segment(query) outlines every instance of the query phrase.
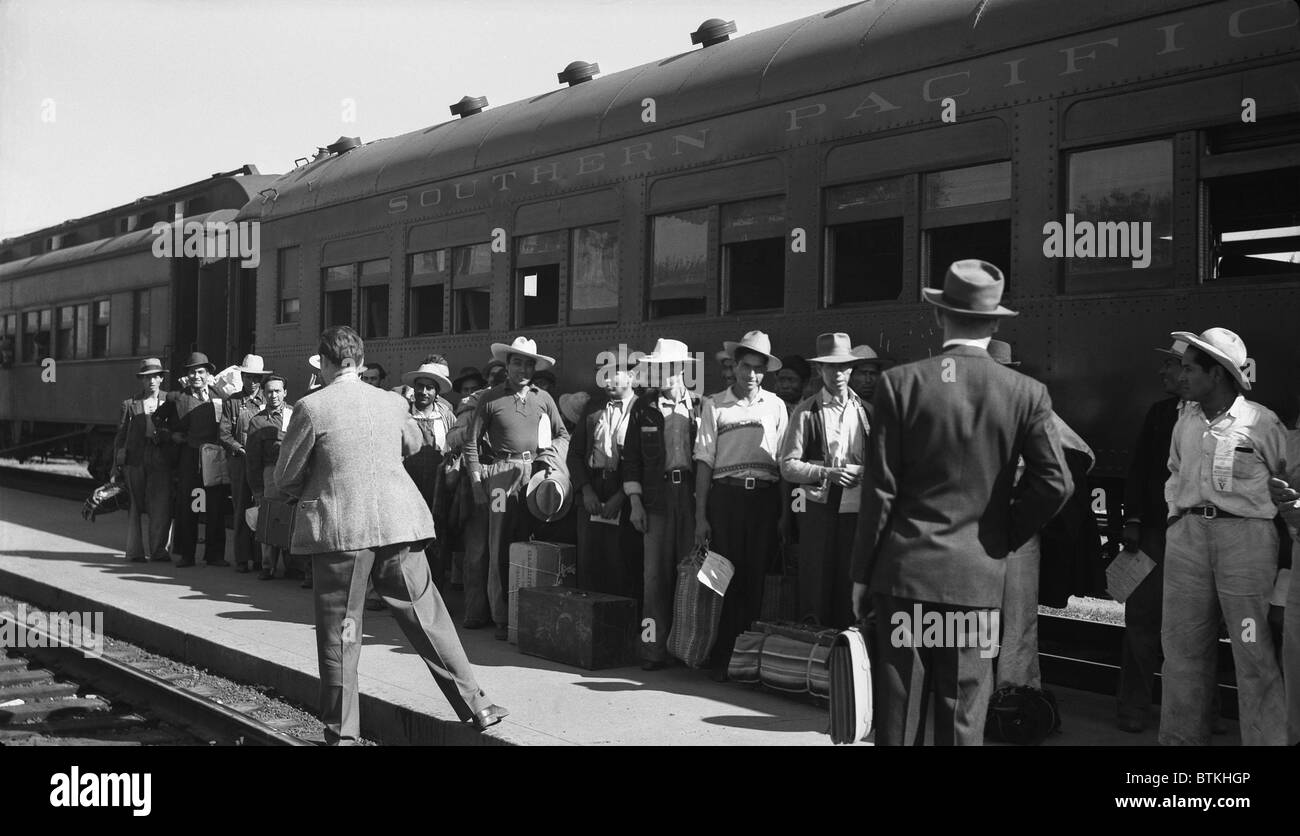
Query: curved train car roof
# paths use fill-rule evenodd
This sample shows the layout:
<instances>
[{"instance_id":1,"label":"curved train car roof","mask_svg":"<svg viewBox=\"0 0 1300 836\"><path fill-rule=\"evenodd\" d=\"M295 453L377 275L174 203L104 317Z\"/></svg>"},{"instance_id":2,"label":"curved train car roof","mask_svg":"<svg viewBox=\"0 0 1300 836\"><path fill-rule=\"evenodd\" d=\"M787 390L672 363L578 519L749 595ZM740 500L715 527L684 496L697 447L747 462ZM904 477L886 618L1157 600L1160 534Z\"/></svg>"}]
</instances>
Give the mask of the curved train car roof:
<instances>
[{"instance_id":1,"label":"curved train car roof","mask_svg":"<svg viewBox=\"0 0 1300 836\"><path fill-rule=\"evenodd\" d=\"M925 0L867 0L578 84L394 137L373 141L348 152L316 160L280 177L274 200L249 205L240 216L267 219L378 194L424 182L645 133L642 99L656 99L659 129L989 53L1203 4L1205 0Z\"/></svg>"}]
</instances>

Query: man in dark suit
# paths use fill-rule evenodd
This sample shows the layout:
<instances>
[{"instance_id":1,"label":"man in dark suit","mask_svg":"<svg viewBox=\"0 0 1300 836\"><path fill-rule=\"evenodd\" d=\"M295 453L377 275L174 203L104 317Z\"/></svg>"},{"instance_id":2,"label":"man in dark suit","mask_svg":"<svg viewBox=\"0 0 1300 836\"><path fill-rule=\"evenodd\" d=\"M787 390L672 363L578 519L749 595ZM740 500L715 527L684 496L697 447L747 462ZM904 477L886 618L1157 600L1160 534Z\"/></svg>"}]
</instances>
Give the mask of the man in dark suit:
<instances>
[{"instance_id":1,"label":"man in dark suit","mask_svg":"<svg viewBox=\"0 0 1300 836\"><path fill-rule=\"evenodd\" d=\"M291 551L313 560L315 615L321 687L320 708L328 744L355 744L360 732L357 676L367 578L371 578L396 621L424 661L458 716L482 729L499 722L509 712L491 702L479 687L444 603L431 579L428 563L418 552L435 534L431 511L404 469L402 458L420 450L424 440L402 396L363 384L356 371L364 363L363 340L349 327L331 327L322 333L319 346L321 374L328 385L296 404L276 464L275 481L286 494L298 498Z\"/></svg>"},{"instance_id":2,"label":"man in dark suit","mask_svg":"<svg viewBox=\"0 0 1300 836\"><path fill-rule=\"evenodd\" d=\"M158 358L144 359L136 375L145 385L143 391L122 403L119 425L115 440L115 463L125 468L126 483L131 499L126 550L126 557L133 562L168 561L167 543L172 517L172 468L155 432L152 417L166 399L160 388L164 378L164 370ZM150 519L146 530L142 517L145 513Z\"/></svg>"},{"instance_id":3,"label":"man in dark suit","mask_svg":"<svg viewBox=\"0 0 1300 836\"><path fill-rule=\"evenodd\" d=\"M1051 403L1044 385L996 364L986 349L1002 318L1017 315L1000 304L1004 283L1000 270L987 262L966 259L950 265L942 290L923 290L945 335L941 355L891 369L881 376L874 395L874 421L870 441L868 489L864 490L852 563L854 613L863 619L872 607L879 620L873 669L877 700L876 745L920 744L925 738L925 717L932 692L935 699L935 744L981 745L992 682L992 649L1004 587L1005 556L1022 545L1063 506L1073 487L1059 442L1049 430ZM1017 463L1024 456L1024 475L1015 483Z\"/></svg>"}]
</instances>

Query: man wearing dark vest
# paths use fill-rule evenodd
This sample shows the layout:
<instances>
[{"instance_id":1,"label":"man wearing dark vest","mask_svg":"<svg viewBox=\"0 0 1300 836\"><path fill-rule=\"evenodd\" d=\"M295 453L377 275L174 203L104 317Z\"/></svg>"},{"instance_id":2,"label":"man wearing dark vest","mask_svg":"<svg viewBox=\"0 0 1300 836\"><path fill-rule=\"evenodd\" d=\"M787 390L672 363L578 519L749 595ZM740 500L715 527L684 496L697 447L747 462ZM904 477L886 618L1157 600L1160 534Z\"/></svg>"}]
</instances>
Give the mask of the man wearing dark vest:
<instances>
[{"instance_id":1,"label":"man wearing dark vest","mask_svg":"<svg viewBox=\"0 0 1300 836\"><path fill-rule=\"evenodd\" d=\"M876 745L915 745L923 743L930 700L934 700L934 742L939 745L982 745L992 674L998 608L1004 593L1005 560L1062 508L1073 487L1061 446L1049 429L1051 401L1043 384L998 365L986 349L1002 318L1017 315L1000 304L1005 280L996 266L976 259L952 263L941 288L922 290L945 334L943 354L886 370L876 386L866 482L852 561L854 612L863 619L873 607L877 619L873 673L877 696ZM1022 478L1012 490L1020 457L1026 462ZM943 628L937 638L928 627L937 621Z\"/></svg>"},{"instance_id":2,"label":"man wearing dark vest","mask_svg":"<svg viewBox=\"0 0 1300 836\"><path fill-rule=\"evenodd\" d=\"M193 352L185 364L186 392L169 394L168 400L174 403L176 418L173 440L181 446L178 470L178 489L173 546L180 558L175 565L182 568L195 566L199 519L203 516L205 527L204 561L206 565L225 565L225 527L224 516L229 485L205 485L202 463L203 445L219 445L219 399L210 388L215 367L202 352Z\"/></svg>"},{"instance_id":3,"label":"man wearing dark vest","mask_svg":"<svg viewBox=\"0 0 1300 836\"><path fill-rule=\"evenodd\" d=\"M235 570L247 574L258 557L252 530L248 527L244 511L253 505L247 470L246 448L250 421L262 410L261 381L272 371L264 368L263 357L248 353L239 367L243 384L243 390L223 401L219 431L220 442L226 452L234 514L234 546Z\"/></svg>"}]
</instances>

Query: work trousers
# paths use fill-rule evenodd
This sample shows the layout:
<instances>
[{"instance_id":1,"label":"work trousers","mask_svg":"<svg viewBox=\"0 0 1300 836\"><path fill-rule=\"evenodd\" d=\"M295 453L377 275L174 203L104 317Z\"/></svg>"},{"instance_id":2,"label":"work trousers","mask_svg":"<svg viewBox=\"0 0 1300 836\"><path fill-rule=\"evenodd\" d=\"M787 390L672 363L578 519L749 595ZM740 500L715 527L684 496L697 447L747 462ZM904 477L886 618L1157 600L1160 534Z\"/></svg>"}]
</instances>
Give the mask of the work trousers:
<instances>
[{"instance_id":1,"label":"work trousers","mask_svg":"<svg viewBox=\"0 0 1300 836\"><path fill-rule=\"evenodd\" d=\"M489 565L487 545L489 516L487 506L479 506L471 501L471 510L465 521L462 532L462 540L464 548L462 579L465 605L464 618L465 623L482 624L492 619L493 612L488 592Z\"/></svg>"},{"instance_id":2,"label":"work trousers","mask_svg":"<svg viewBox=\"0 0 1300 836\"><path fill-rule=\"evenodd\" d=\"M200 451L188 445L182 445L178 469L178 491L176 506L174 549L183 559L194 560L197 550L198 529L200 517L204 519L205 529L204 560L209 563L225 560L226 530L224 516L230 487L225 485L203 486ZM204 490L204 512L195 512L194 507L196 502L195 493L199 488Z\"/></svg>"},{"instance_id":3,"label":"work trousers","mask_svg":"<svg viewBox=\"0 0 1300 836\"><path fill-rule=\"evenodd\" d=\"M734 564L735 572L724 598L717 639L711 653L711 665L716 668L726 667L737 639L760 616L765 574L776 566L779 553L778 528L783 496L777 485L749 490L739 486L727 485L714 480L707 499L707 514L712 533L710 548Z\"/></svg>"},{"instance_id":4,"label":"work trousers","mask_svg":"<svg viewBox=\"0 0 1300 836\"><path fill-rule=\"evenodd\" d=\"M644 536L630 524L630 502L625 501L617 517L617 524L593 521L578 495L577 501L578 529L585 531L577 552L577 584L581 589L628 597L641 603L644 587ZM598 498L603 502L619 492L622 484L617 471L593 475L590 483Z\"/></svg>"},{"instance_id":5,"label":"work trousers","mask_svg":"<svg viewBox=\"0 0 1300 836\"><path fill-rule=\"evenodd\" d=\"M244 511L253 505L252 492L246 479L247 467L247 458L242 456L228 456L227 461L231 482L230 488L232 499L234 519L234 559L237 566L242 566L258 559L258 549L253 536L253 532L248 526Z\"/></svg>"},{"instance_id":6,"label":"work trousers","mask_svg":"<svg viewBox=\"0 0 1300 836\"><path fill-rule=\"evenodd\" d=\"M648 661L664 662L668 659L667 640L672 624L674 596L678 564L694 551L695 503L692 474L687 473L681 483L665 482L663 496L665 507L659 512L647 511L644 541L644 581L643 618L652 619L650 631L642 630L641 657Z\"/></svg>"},{"instance_id":7,"label":"work trousers","mask_svg":"<svg viewBox=\"0 0 1300 836\"><path fill-rule=\"evenodd\" d=\"M127 559L147 557L154 559L168 559L167 542L172 519L172 471L164 467L148 467L144 465L126 465L125 470L126 484L130 500L126 554ZM148 518L147 528L144 522L145 514Z\"/></svg>"},{"instance_id":8,"label":"work trousers","mask_svg":"<svg viewBox=\"0 0 1300 836\"><path fill-rule=\"evenodd\" d=\"M1009 553L1006 558L1004 593L1000 617L1002 635L996 666L996 688L1027 686L1041 690L1041 677L1038 652L1038 594L1041 554L1039 534L1035 534L1019 549Z\"/></svg>"},{"instance_id":9,"label":"work trousers","mask_svg":"<svg viewBox=\"0 0 1300 836\"><path fill-rule=\"evenodd\" d=\"M1277 572L1278 536L1272 520L1229 518L1208 520L1196 515L1185 515L1168 528L1164 578L1162 643L1164 655L1159 743L1166 745L1208 745L1210 741L1216 673L1219 616L1221 612L1231 641L1236 676L1242 745L1280 745L1286 742L1284 688L1268 622L1269 602Z\"/></svg>"},{"instance_id":10,"label":"work trousers","mask_svg":"<svg viewBox=\"0 0 1300 836\"><path fill-rule=\"evenodd\" d=\"M509 547L512 542L527 541L532 531L532 517L524 504L524 489L531 474L532 462L502 461L483 466L483 484L487 491L487 596L493 621L500 629L509 626L507 588L509 573ZM467 546L467 563L469 559L469 551Z\"/></svg>"},{"instance_id":11,"label":"work trousers","mask_svg":"<svg viewBox=\"0 0 1300 836\"><path fill-rule=\"evenodd\" d=\"M415 651L420 655L460 720L467 721L492 703L480 688L443 601L431 581L426 558L410 552L410 544L396 544L370 549L312 555L313 583L320 683L320 716L325 725L325 742L334 745L353 745L360 735L360 724L357 671L362 644L364 607L367 579L371 580Z\"/></svg>"},{"instance_id":12,"label":"work trousers","mask_svg":"<svg viewBox=\"0 0 1300 836\"><path fill-rule=\"evenodd\" d=\"M1287 715L1286 723L1287 745L1300 745L1300 578L1296 578L1300 571L1300 544L1293 543L1291 580L1286 601L1282 644Z\"/></svg>"},{"instance_id":13,"label":"work trousers","mask_svg":"<svg viewBox=\"0 0 1300 836\"><path fill-rule=\"evenodd\" d=\"M1141 527L1139 537L1139 547L1157 565L1130 595L1124 605L1125 628L1121 648L1121 665L1117 697L1117 717L1146 723L1152 702L1154 681L1161 664L1161 634L1163 595L1165 532L1163 525Z\"/></svg>"},{"instance_id":14,"label":"work trousers","mask_svg":"<svg viewBox=\"0 0 1300 836\"><path fill-rule=\"evenodd\" d=\"M924 745L931 698L934 702L934 745L983 746L985 724L993 678L991 645L996 642L993 617L996 611L966 608L917 601L884 594L872 594L872 604L877 620L875 644L876 652L872 662L876 746ZM923 625L915 624L918 605L923 623L935 613L945 625L952 623L966 630L960 637L945 630L941 641L926 640Z\"/></svg>"},{"instance_id":15,"label":"work trousers","mask_svg":"<svg viewBox=\"0 0 1300 836\"><path fill-rule=\"evenodd\" d=\"M807 502L804 511L798 515L800 538L798 570L799 615L801 619L812 617L820 625L844 629L853 625L851 564L854 539L856 533L857 513L838 513L842 487L832 486L827 503Z\"/></svg>"}]
</instances>

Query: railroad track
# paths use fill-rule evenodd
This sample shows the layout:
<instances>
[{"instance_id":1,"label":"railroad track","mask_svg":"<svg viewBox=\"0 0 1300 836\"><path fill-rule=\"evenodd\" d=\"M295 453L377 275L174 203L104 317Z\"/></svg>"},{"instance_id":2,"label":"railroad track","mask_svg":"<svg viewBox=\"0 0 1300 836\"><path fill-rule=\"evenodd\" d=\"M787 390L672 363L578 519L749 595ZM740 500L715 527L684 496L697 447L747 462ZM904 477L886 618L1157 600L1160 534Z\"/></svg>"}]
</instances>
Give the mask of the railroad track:
<instances>
[{"instance_id":1,"label":"railroad track","mask_svg":"<svg viewBox=\"0 0 1300 836\"><path fill-rule=\"evenodd\" d=\"M0 467L0 486L68 499L84 501L100 483L88 476L75 476L7 465Z\"/></svg>"},{"instance_id":2,"label":"railroad track","mask_svg":"<svg viewBox=\"0 0 1300 836\"><path fill-rule=\"evenodd\" d=\"M304 746L313 744L287 734L248 715L258 705L224 706L206 697L200 688L187 688L177 683L178 677L151 673L164 667L162 662L94 655L43 628L18 622L7 614L0 614L0 630L17 638L13 647L0 648L0 745L217 745Z\"/></svg>"}]
</instances>

